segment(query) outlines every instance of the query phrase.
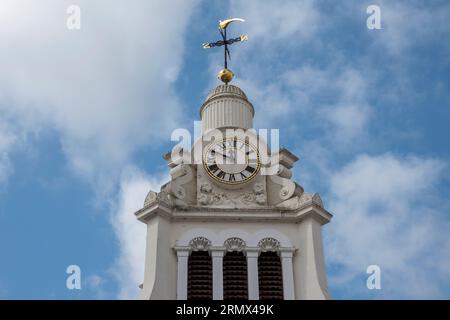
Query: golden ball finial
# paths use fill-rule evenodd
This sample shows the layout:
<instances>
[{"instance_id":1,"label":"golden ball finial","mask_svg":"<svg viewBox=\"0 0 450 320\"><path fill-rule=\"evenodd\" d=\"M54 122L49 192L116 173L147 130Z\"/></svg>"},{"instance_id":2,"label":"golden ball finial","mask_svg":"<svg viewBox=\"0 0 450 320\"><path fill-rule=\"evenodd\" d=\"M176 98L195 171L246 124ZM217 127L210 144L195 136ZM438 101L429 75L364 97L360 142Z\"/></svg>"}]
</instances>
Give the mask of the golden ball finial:
<instances>
[{"instance_id":1,"label":"golden ball finial","mask_svg":"<svg viewBox=\"0 0 450 320\"><path fill-rule=\"evenodd\" d=\"M218 74L218 78L223 82L226 84L227 84L233 79L234 75L232 71L226 68L225 68L221 70L220 71Z\"/></svg>"}]
</instances>

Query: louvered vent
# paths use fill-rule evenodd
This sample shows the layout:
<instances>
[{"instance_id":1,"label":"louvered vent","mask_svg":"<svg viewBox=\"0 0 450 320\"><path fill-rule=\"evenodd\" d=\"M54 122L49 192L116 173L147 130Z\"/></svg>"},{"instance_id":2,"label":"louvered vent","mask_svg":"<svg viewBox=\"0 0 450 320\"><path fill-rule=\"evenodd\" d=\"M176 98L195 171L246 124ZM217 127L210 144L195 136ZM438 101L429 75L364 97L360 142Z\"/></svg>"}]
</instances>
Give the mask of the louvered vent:
<instances>
[{"instance_id":1,"label":"louvered vent","mask_svg":"<svg viewBox=\"0 0 450 320\"><path fill-rule=\"evenodd\" d=\"M188 262L188 300L199 299L212 299L212 261L210 256L207 251L193 251L189 257Z\"/></svg>"},{"instance_id":2,"label":"louvered vent","mask_svg":"<svg viewBox=\"0 0 450 320\"><path fill-rule=\"evenodd\" d=\"M247 262L245 257L242 252L228 252L223 259L223 279L224 299L248 299L247 280Z\"/></svg>"},{"instance_id":3,"label":"louvered vent","mask_svg":"<svg viewBox=\"0 0 450 320\"><path fill-rule=\"evenodd\" d=\"M260 300L275 299L283 299L283 292L282 271L280 258L276 252L262 252L258 259L259 292L259 296Z\"/></svg>"}]
</instances>

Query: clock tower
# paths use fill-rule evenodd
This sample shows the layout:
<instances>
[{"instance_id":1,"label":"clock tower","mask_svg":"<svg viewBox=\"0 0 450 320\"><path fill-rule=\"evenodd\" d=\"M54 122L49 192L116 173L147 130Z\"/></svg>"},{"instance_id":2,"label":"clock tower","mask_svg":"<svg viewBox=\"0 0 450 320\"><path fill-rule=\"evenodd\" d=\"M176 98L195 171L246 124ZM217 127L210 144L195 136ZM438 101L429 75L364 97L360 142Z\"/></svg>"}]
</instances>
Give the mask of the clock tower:
<instances>
[{"instance_id":1,"label":"clock tower","mask_svg":"<svg viewBox=\"0 0 450 320\"><path fill-rule=\"evenodd\" d=\"M247 35L227 40L226 29L231 22L244 20L236 18L218 22L223 41L203 44L204 48L224 46L225 68L218 73L223 83L210 91L200 109L201 135L190 149L176 148L165 156L170 172L171 180L160 188L159 192L150 191L146 197L143 208L135 213L137 219L147 225L144 281L141 287L141 299L176 299L180 300L201 299L247 299L251 300L272 299L329 299L325 270L321 230L322 226L330 221L332 215L325 209L319 193L306 193L301 185L292 180L292 169L298 158L288 150L268 143L267 134L258 133L253 129L254 107L246 95L239 87L229 84L234 75L227 67L228 46L235 42L247 40Z\"/></svg>"}]
</instances>

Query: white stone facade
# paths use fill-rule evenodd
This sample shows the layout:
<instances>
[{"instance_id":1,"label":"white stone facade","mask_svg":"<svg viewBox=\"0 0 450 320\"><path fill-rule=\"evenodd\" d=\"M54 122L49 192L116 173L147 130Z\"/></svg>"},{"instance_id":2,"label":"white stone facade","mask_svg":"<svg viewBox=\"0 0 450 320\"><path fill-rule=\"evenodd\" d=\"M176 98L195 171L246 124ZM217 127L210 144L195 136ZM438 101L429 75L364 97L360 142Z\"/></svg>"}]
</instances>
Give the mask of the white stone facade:
<instances>
[{"instance_id":1,"label":"white stone facade","mask_svg":"<svg viewBox=\"0 0 450 320\"><path fill-rule=\"evenodd\" d=\"M280 166L275 175L259 175L246 185L230 188L210 179L201 164L194 164L168 159L172 180L161 188L160 192L149 192L142 209L135 213L138 219L147 224L145 272L141 295L141 299L187 299L189 253L198 250L207 251L212 260L213 299L223 300L223 258L227 251L241 251L247 260L248 299L259 300L258 281L258 258L261 252L272 251L277 253L281 261L284 299L330 299L327 289L322 243L321 227L330 221L332 215L325 210L320 195L305 193L301 186L291 180L291 169L298 158L283 148L279 152ZM204 132L210 129L234 127L246 129L252 127L254 109L240 88L229 85L220 85L210 93L201 109Z\"/></svg>"}]
</instances>

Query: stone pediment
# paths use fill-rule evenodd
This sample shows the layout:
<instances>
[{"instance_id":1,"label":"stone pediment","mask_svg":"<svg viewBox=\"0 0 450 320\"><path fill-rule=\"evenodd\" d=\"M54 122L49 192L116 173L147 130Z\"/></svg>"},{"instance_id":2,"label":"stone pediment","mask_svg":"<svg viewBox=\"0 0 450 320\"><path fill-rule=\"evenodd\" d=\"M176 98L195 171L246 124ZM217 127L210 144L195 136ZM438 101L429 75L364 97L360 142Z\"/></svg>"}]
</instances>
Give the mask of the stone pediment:
<instances>
[{"instance_id":1,"label":"stone pediment","mask_svg":"<svg viewBox=\"0 0 450 320\"><path fill-rule=\"evenodd\" d=\"M288 210L295 211L311 204L323 209L323 204L319 195L305 193L301 185L292 180L292 168L299 158L285 148L273 153L265 141L266 137L260 137L253 128L254 108L243 91L238 87L231 85L220 85L209 93L200 110L200 114L202 122L202 137L196 141L190 150L175 148L164 157L168 162L171 178L170 182L164 185L159 192L150 192L146 198L144 208L157 203L176 210L208 209L229 210L260 210L265 209ZM214 144L226 143L229 139L216 138L216 132L223 133L231 128L242 130L242 133L236 133L236 137L240 137L249 138L249 143L242 138L238 141L245 141L238 149L235 144L236 151L242 150L242 145L246 145L249 149L254 148L253 154L259 154L257 161L258 165L250 172L246 172L246 168L227 170L220 167L221 163L215 164L217 172L228 174L228 181L211 175L211 165L203 165ZM250 163L247 158L246 162L236 163L238 167ZM235 182L230 178L236 179L235 175L242 180ZM222 155L226 158L233 158L237 156ZM247 174L240 178L243 171ZM258 172L254 176L251 172Z\"/></svg>"},{"instance_id":2,"label":"stone pediment","mask_svg":"<svg viewBox=\"0 0 450 320\"><path fill-rule=\"evenodd\" d=\"M253 209L272 208L288 210L295 210L313 204L323 209L323 203L318 193L313 194L305 193L302 187L291 179L292 175L291 169L298 158L285 149L279 151L279 167L276 174L270 175L258 175L250 182L239 188L230 188L211 179L206 173L202 165L194 164L188 164L181 160L172 161L169 156L165 156L169 163L171 181L161 187L160 193L150 191L144 202L144 208L156 203L162 203L166 206L182 210L189 210L193 208L238 209Z\"/></svg>"}]
</instances>

